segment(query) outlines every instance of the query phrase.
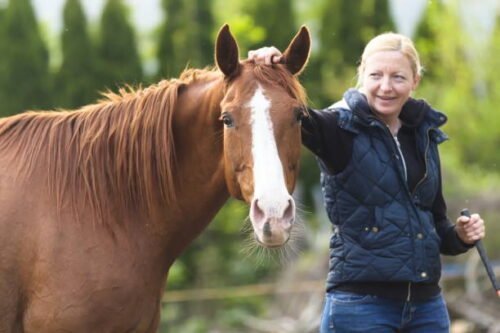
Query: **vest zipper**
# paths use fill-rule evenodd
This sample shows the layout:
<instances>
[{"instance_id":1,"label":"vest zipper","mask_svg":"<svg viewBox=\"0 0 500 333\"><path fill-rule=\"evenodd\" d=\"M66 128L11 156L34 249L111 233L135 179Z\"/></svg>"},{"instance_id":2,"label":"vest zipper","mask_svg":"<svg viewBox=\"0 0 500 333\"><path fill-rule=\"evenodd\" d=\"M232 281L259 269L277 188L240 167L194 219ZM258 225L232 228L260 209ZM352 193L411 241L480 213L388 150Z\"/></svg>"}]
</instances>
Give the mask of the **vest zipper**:
<instances>
[{"instance_id":1,"label":"vest zipper","mask_svg":"<svg viewBox=\"0 0 500 333\"><path fill-rule=\"evenodd\" d=\"M402 161L405 177L406 182L405 182L408 192L407 192L410 196L411 201L416 192L417 188L425 181L428 176L428 152L430 145L430 132L433 128L427 129L427 133L426 140L427 138L426 146L424 152L424 158L425 172L423 178L417 183L412 192L411 193L407 184L407 173L406 164L404 160L404 157L401 150L399 142L395 136L393 136L389 129L386 127L387 132L391 135L396 146L398 154ZM408 286L407 299L408 303L411 299L411 288L412 282L408 282ZM416 215L418 219L418 214L416 214Z\"/></svg>"},{"instance_id":2,"label":"vest zipper","mask_svg":"<svg viewBox=\"0 0 500 333\"><path fill-rule=\"evenodd\" d=\"M403 168L406 182L408 181L407 170L407 168L405 160L402 152L400 143L396 136L393 136L394 142L395 140L397 150L399 154L400 158Z\"/></svg>"},{"instance_id":3,"label":"vest zipper","mask_svg":"<svg viewBox=\"0 0 500 333\"><path fill-rule=\"evenodd\" d=\"M407 181L407 174L406 165L401 150L399 146L399 142L396 137L392 136L392 134L388 128L386 127L387 132L394 138L393 141L395 144L399 154L402 160L405 176L405 183L407 190L407 192L410 197L409 199L412 200L415 193L419 185L424 182L428 175L428 160L427 158L430 145L430 132L432 128L427 129L427 135L426 140L427 138L426 146L424 152L424 156L425 172L423 177L417 184L411 193ZM411 282L409 282L408 285L407 301L410 301L411 297ZM418 219L418 214L416 213L415 208L413 208L416 214ZM415 271L415 266L414 269Z\"/></svg>"},{"instance_id":4,"label":"vest zipper","mask_svg":"<svg viewBox=\"0 0 500 333\"><path fill-rule=\"evenodd\" d=\"M424 153L424 158L425 172L423 178L417 183L412 192L412 198L414 194L415 194L418 187L427 177L428 175L428 162L427 158L428 154L428 150L430 145L430 132L432 129L433 128L429 128L427 131L427 140L426 147Z\"/></svg>"},{"instance_id":5,"label":"vest zipper","mask_svg":"<svg viewBox=\"0 0 500 333\"><path fill-rule=\"evenodd\" d=\"M401 161L404 171L405 180L404 184L408 191L409 193L409 188L407 184L407 169L403 154L402 153L399 142L396 136L392 135L391 131L387 125L383 124L382 127L392 139L392 141L394 144L398 153L399 158ZM381 121L378 122L382 123Z\"/></svg>"}]
</instances>

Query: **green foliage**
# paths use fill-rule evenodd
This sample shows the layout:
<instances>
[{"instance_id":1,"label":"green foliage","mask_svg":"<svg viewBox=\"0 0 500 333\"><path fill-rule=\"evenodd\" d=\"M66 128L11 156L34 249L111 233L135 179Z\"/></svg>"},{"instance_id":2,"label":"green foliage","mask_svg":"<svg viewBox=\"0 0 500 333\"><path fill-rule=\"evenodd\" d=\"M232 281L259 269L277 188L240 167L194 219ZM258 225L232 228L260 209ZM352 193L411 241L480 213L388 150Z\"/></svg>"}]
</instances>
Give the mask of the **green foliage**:
<instances>
[{"instance_id":1,"label":"green foliage","mask_svg":"<svg viewBox=\"0 0 500 333\"><path fill-rule=\"evenodd\" d=\"M430 67L435 64L439 64L439 48L437 44L437 35L439 32L441 21L443 17L445 9L443 5L438 2L432 2L427 6L426 14L418 25L414 42L420 56L420 59L424 67L424 69L426 80L434 79L444 74L444 71L439 66L435 66L427 71L427 63Z\"/></svg>"},{"instance_id":2,"label":"green foliage","mask_svg":"<svg viewBox=\"0 0 500 333\"><path fill-rule=\"evenodd\" d=\"M182 35L182 29L184 22L184 17L182 16L183 4L183 0L162 0L162 7L166 14L166 18L160 29L160 37L158 42L159 46L158 51L159 69L159 73L161 77L169 78L173 76L177 76L182 70L184 66L182 57L184 52L180 52L180 48L183 48L183 43L180 43L180 40L184 39Z\"/></svg>"},{"instance_id":3,"label":"green foliage","mask_svg":"<svg viewBox=\"0 0 500 333\"><path fill-rule=\"evenodd\" d=\"M204 67L210 64L213 64L213 57L214 53L213 48L214 43L213 38L214 20L210 1L202 0L197 0L193 3L195 7L190 10L193 12L193 19L191 22L196 25L190 29L191 35L191 39L193 47L197 52L197 56L193 59L192 64L193 67Z\"/></svg>"},{"instance_id":4,"label":"green foliage","mask_svg":"<svg viewBox=\"0 0 500 333\"><path fill-rule=\"evenodd\" d=\"M342 65L353 64L359 59L364 46L364 42L361 34L363 23L363 17L361 9L362 3L363 0L352 0L348 1L340 1L340 13L343 17L337 24L337 29L332 31L335 31L333 45L340 50L340 57L334 65L339 65L333 67L333 71L340 70L342 73Z\"/></svg>"},{"instance_id":5,"label":"green foliage","mask_svg":"<svg viewBox=\"0 0 500 333\"><path fill-rule=\"evenodd\" d=\"M348 88L355 85L356 67L362 54L364 46L370 39L382 32L393 30L394 24L390 17L387 0L378 1L374 0L353 0L349 1L335 0L324 1L320 16L319 42L320 46L316 62L312 64L317 77L314 81L315 91L311 95L323 108L342 97L342 93Z\"/></svg>"},{"instance_id":6,"label":"green foliage","mask_svg":"<svg viewBox=\"0 0 500 333\"><path fill-rule=\"evenodd\" d=\"M267 33L266 29L256 24L255 18L247 9L249 4L242 1L233 1L229 2L224 0L216 0L214 3L214 17L216 22L220 22L219 27L225 23L229 24L231 31L237 40L240 48L240 57L244 58L251 46L260 43L264 40Z\"/></svg>"},{"instance_id":7,"label":"green foliage","mask_svg":"<svg viewBox=\"0 0 500 333\"><path fill-rule=\"evenodd\" d=\"M500 155L498 151L500 144L500 114L497 109L500 104L500 84L498 78L498 70L500 66L500 61L498 55L500 51L500 23L497 19L496 29L492 35L492 39L489 48L485 48L478 45L477 49L481 50L481 54L465 54L469 64L458 65L454 70L462 73L460 84L454 85L457 89L462 88L457 92L454 106L457 110L457 115L460 120L454 128L454 134L464 139L458 142L461 160L467 165L474 165L484 170L498 173L500 164Z\"/></svg>"},{"instance_id":8,"label":"green foliage","mask_svg":"<svg viewBox=\"0 0 500 333\"><path fill-rule=\"evenodd\" d=\"M295 15L290 1L286 0L276 0L272 1L264 0L255 0L246 3L246 11L254 20L255 25L262 28L265 33L262 40L259 40L254 44L249 45L250 50L251 49L263 46L269 46L273 45L282 51L286 47L297 28L295 21Z\"/></svg>"},{"instance_id":9,"label":"green foliage","mask_svg":"<svg viewBox=\"0 0 500 333\"><path fill-rule=\"evenodd\" d=\"M417 46L423 49L422 56L426 70L419 92L437 108L444 111L450 117L445 129L452 140L447 144L461 162L467 165L475 165L484 170L498 172L500 163L500 155L497 153L500 141L500 130L497 125L500 120L499 112L495 112L500 102L499 84L496 71L487 69L500 68L498 57L499 47L498 28L488 49L481 49L481 55L475 53L476 48L465 48L474 42L474 36L470 36L457 34L461 25L456 15L449 15L454 13L454 7L445 8L441 5L436 4L429 6L425 21L416 40Z\"/></svg>"},{"instance_id":10,"label":"green foliage","mask_svg":"<svg viewBox=\"0 0 500 333\"><path fill-rule=\"evenodd\" d=\"M98 82L96 79L97 73L95 67L95 51L87 30L87 25L85 16L79 0L67 0L63 12L64 28L62 32L62 64L55 78L56 105L59 107L70 108L74 108L92 102L97 98Z\"/></svg>"},{"instance_id":11,"label":"green foliage","mask_svg":"<svg viewBox=\"0 0 500 333\"><path fill-rule=\"evenodd\" d=\"M343 73L345 65L352 66L360 56L363 48L363 41L361 36L362 20L363 19L360 6L362 0L345 1L337 0L325 2L321 18L321 26L319 35L321 46L321 52L319 56L324 66L328 68L328 72L330 72L337 75Z\"/></svg>"},{"instance_id":12,"label":"green foliage","mask_svg":"<svg viewBox=\"0 0 500 333\"><path fill-rule=\"evenodd\" d=\"M48 70L48 63L49 57L47 49L41 37L30 1L26 0L11 0L2 16L1 40L0 73L0 114L4 116L21 112L27 109L47 108L50 98L50 86L51 80Z\"/></svg>"},{"instance_id":13,"label":"green foliage","mask_svg":"<svg viewBox=\"0 0 500 333\"><path fill-rule=\"evenodd\" d=\"M203 67L213 64L213 40L214 20L211 6L211 2L203 0L192 0L188 1L172 0L162 0L162 6L166 15L166 19L160 29L160 33L158 53L158 58L160 66L159 73L160 77L165 78L176 77L187 67Z\"/></svg>"},{"instance_id":14,"label":"green foliage","mask_svg":"<svg viewBox=\"0 0 500 333\"><path fill-rule=\"evenodd\" d=\"M127 10L122 0L108 0L103 10L100 27L100 39L98 45L98 65L100 76L100 81L102 89L109 89L113 90L118 86L125 84L136 84L142 82L142 67L138 52L133 28L129 22Z\"/></svg>"},{"instance_id":15,"label":"green foliage","mask_svg":"<svg viewBox=\"0 0 500 333\"><path fill-rule=\"evenodd\" d=\"M389 0L374 0L368 1L364 1L370 6L367 6L367 18L369 30L368 36L365 36L364 40L367 41L376 35L385 32L390 31L394 31L395 27L394 22L389 12Z\"/></svg>"}]
</instances>

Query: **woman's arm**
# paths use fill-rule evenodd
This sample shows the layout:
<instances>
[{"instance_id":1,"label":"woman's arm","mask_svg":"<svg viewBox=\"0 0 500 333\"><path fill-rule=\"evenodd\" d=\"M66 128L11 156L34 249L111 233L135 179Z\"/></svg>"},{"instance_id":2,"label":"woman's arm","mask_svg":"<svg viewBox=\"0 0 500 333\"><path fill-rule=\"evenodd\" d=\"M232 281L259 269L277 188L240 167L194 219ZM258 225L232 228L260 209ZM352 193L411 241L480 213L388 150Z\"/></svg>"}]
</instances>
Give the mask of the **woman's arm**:
<instances>
[{"instance_id":1,"label":"woman's arm","mask_svg":"<svg viewBox=\"0 0 500 333\"><path fill-rule=\"evenodd\" d=\"M353 134L343 129L338 126L338 114L332 109L319 110L309 109L309 116L302 120L302 142L308 149L322 160L332 174L335 174L343 171L352 156Z\"/></svg>"},{"instance_id":2,"label":"woman's arm","mask_svg":"<svg viewBox=\"0 0 500 333\"><path fill-rule=\"evenodd\" d=\"M463 253L472 248L477 240L484 238L485 234L484 222L478 214L474 214L469 218L463 216L458 218L455 224L451 223L446 214L446 204L442 194L441 175L440 171L439 180L439 186L438 193L435 199L432 209L437 232L441 239L441 253L448 255L455 255Z\"/></svg>"}]
</instances>

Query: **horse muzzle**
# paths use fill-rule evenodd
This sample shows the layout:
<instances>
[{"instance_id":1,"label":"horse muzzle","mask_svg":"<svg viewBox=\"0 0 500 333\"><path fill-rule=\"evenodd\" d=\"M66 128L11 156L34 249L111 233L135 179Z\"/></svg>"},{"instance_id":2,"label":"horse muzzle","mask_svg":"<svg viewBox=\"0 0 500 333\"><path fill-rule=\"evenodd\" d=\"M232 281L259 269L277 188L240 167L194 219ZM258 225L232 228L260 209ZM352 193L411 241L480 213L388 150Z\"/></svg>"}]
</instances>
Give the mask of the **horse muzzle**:
<instances>
[{"instance_id":1,"label":"horse muzzle","mask_svg":"<svg viewBox=\"0 0 500 333\"><path fill-rule=\"evenodd\" d=\"M283 246L288 241L290 237L291 230L293 226L295 218L295 204L293 199L290 195L287 199L281 202L273 200L265 200L257 198L252 200L250 211L250 218L254 230L256 241L264 247L271 248Z\"/></svg>"}]
</instances>

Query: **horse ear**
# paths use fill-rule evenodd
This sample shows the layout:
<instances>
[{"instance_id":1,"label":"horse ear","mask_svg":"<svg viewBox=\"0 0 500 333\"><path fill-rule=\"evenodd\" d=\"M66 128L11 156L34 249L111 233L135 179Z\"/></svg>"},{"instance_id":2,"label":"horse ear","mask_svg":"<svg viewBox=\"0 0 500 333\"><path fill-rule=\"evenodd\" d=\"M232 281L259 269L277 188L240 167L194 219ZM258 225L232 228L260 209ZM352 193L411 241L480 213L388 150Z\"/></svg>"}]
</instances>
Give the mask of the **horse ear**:
<instances>
[{"instance_id":1,"label":"horse ear","mask_svg":"<svg viewBox=\"0 0 500 333\"><path fill-rule=\"evenodd\" d=\"M230 31L228 24L225 24L219 31L217 36L215 54L216 63L219 69L223 72L226 77L234 76L238 74L240 68L239 57L239 52L237 43Z\"/></svg>"},{"instance_id":2,"label":"horse ear","mask_svg":"<svg viewBox=\"0 0 500 333\"><path fill-rule=\"evenodd\" d=\"M306 26L302 26L298 33L294 37L283 54L281 63L285 64L289 71L294 75L299 75L304 68L308 60L310 54L311 44L311 39L309 30Z\"/></svg>"}]
</instances>

